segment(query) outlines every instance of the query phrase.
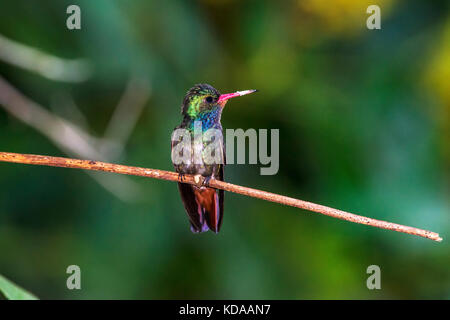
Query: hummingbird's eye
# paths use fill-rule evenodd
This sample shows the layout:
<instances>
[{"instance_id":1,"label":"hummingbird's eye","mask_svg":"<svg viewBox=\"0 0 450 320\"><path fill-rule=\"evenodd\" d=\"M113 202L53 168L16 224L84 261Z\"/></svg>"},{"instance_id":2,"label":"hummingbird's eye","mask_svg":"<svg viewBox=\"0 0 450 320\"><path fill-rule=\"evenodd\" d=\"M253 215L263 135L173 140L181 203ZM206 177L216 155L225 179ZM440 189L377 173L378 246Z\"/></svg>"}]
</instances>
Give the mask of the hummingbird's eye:
<instances>
[{"instance_id":1,"label":"hummingbird's eye","mask_svg":"<svg viewBox=\"0 0 450 320\"><path fill-rule=\"evenodd\" d=\"M205 97L207 98L205 99L207 103L209 103L213 102L213 97L211 96L207 96L209 97Z\"/></svg>"}]
</instances>

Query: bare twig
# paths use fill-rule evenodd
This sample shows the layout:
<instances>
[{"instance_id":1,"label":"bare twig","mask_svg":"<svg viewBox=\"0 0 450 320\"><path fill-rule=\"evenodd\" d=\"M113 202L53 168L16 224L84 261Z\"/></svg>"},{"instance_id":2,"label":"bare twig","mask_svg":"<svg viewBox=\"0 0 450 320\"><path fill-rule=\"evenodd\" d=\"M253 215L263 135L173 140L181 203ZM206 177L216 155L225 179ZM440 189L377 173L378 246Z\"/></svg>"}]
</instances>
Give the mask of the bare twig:
<instances>
[{"instance_id":1,"label":"bare twig","mask_svg":"<svg viewBox=\"0 0 450 320\"><path fill-rule=\"evenodd\" d=\"M49 106L53 113L58 116L65 119L69 119L73 123L86 132L89 132L89 123L87 118L76 103L74 97L66 91L59 91L51 94L50 98L50 102Z\"/></svg>"},{"instance_id":2,"label":"bare twig","mask_svg":"<svg viewBox=\"0 0 450 320\"><path fill-rule=\"evenodd\" d=\"M211 187L248 196L316 212L336 218L352 222L423 237L439 242L443 240L438 233L416 228L370 218L312 203L272 193L228 183L221 181L212 179L209 184ZM179 177L178 173L161 170L128 166L95 161L36 155L11 153L7 152L0 152L0 161L26 164L73 168L109 172L121 174L140 176L172 181L179 181ZM184 183L199 185L203 182L203 178L199 176L189 175L185 175L183 179Z\"/></svg>"},{"instance_id":3,"label":"bare twig","mask_svg":"<svg viewBox=\"0 0 450 320\"><path fill-rule=\"evenodd\" d=\"M83 59L70 60L57 57L34 48L17 42L0 35L0 60L37 73L46 78L57 81L70 82L81 82L87 79L91 73L91 68L87 61Z\"/></svg>"},{"instance_id":4,"label":"bare twig","mask_svg":"<svg viewBox=\"0 0 450 320\"><path fill-rule=\"evenodd\" d=\"M58 147L71 157L83 157L98 160L107 160L106 156L98 151L100 145L107 143L106 140L92 136L80 127L48 111L43 107L25 96L0 76L0 107L26 124L34 128L44 135ZM140 190L137 185L130 180L123 177L116 176L114 180L110 179L105 180L104 176L92 172L88 172L99 184L120 199L125 201L135 199Z\"/></svg>"},{"instance_id":5,"label":"bare twig","mask_svg":"<svg viewBox=\"0 0 450 320\"><path fill-rule=\"evenodd\" d=\"M26 97L0 76L0 105L8 112L23 122L39 131L46 136L57 145L75 154L82 155L89 158L99 159L103 159L101 155L94 146L98 144L98 139L90 135L74 124L53 114L37 103Z\"/></svg>"},{"instance_id":6,"label":"bare twig","mask_svg":"<svg viewBox=\"0 0 450 320\"><path fill-rule=\"evenodd\" d=\"M104 140L114 142L111 144L104 144L100 150L107 155L109 159L118 159L123 151L124 147L130 136L150 96L150 86L147 80L134 73L130 79L124 93L121 98L112 116L104 135Z\"/></svg>"}]
</instances>

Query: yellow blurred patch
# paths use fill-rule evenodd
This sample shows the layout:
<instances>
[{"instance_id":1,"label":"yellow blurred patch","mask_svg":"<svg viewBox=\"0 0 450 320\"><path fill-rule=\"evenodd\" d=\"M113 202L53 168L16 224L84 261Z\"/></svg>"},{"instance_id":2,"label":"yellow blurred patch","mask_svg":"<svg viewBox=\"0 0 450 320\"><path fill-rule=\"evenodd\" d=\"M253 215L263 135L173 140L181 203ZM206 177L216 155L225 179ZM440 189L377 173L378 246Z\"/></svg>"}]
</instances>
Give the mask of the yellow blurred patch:
<instances>
[{"instance_id":1,"label":"yellow blurred patch","mask_svg":"<svg viewBox=\"0 0 450 320\"><path fill-rule=\"evenodd\" d=\"M443 33L431 59L425 77L428 88L448 107L450 107L450 20L444 28Z\"/></svg>"},{"instance_id":2,"label":"yellow blurred patch","mask_svg":"<svg viewBox=\"0 0 450 320\"><path fill-rule=\"evenodd\" d=\"M438 109L433 112L443 132L442 137L443 137L442 146L444 155L448 161L450 158L450 144L447 139L450 135L450 40L450 21L449 19L443 29L442 34L434 50L424 77L425 81L424 85L428 92L436 98Z\"/></svg>"},{"instance_id":3,"label":"yellow blurred patch","mask_svg":"<svg viewBox=\"0 0 450 320\"><path fill-rule=\"evenodd\" d=\"M370 5L376 4L380 7L382 20L390 12L395 1L393 0L379 0L375 2L368 0L336 0L332 1L326 0L298 0L297 2L301 17L298 17L300 25L305 23L310 26L307 28L310 30L318 29L322 32L329 35L335 35L350 36L355 35L366 29L366 20L371 15L365 12Z\"/></svg>"}]
</instances>

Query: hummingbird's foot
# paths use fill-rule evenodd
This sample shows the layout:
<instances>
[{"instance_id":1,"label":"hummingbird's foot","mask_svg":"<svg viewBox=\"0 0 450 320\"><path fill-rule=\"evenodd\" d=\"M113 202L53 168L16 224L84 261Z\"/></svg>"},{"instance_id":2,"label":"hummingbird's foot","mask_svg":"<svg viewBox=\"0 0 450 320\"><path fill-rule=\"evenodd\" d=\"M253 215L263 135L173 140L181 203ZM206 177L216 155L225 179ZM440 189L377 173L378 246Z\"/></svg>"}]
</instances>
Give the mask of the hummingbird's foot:
<instances>
[{"instance_id":1,"label":"hummingbird's foot","mask_svg":"<svg viewBox=\"0 0 450 320\"><path fill-rule=\"evenodd\" d=\"M209 187L210 180L212 179L212 176L208 176L204 178L202 184L202 186Z\"/></svg>"},{"instance_id":2,"label":"hummingbird's foot","mask_svg":"<svg viewBox=\"0 0 450 320\"><path fill-rule=\"evenodd\" d=\"M183 182L184 178L184 173L179 173L178 176L178 180L181 182Z\"/></svg>"},{"instance_id":3,"label":"hummingbird's foot","mask_svg":"<svg viewBox=\"0 0 450 320\"><path fill-rule=\"evenodd\" d=\"M202 187L203 185L203 181L202 183L203 179L202 176L199 174L198 174L194 176L194 180L198 187Z\"/></svg>"}]
</instances>

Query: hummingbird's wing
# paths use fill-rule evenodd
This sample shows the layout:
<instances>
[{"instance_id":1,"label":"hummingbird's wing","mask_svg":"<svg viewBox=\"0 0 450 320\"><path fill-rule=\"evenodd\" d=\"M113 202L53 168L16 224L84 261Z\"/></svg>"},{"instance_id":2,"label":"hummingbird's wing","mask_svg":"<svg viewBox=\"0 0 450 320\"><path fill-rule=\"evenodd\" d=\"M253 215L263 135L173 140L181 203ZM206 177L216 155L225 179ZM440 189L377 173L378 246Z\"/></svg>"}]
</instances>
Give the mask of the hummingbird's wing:
<instances>
[{"instance_id":1,"label":"hummingbird's wing","mask_svg":"<svg viewBox=\"0 0 450 320\"><path fill-rule=\"evenodd\" d=\"M206 188L208 191L203 191L201 195L196 192L196 198L204 202L202 206L205 210L204 215L207 225L209 229L217 233L219 232L222 223L224 211L224 191L219 189ZM223 181L224 179L224 167L226 163L226 157L225 148L222 142L222 152L221 156L222 160L217 169L217 175L213 178Z\"/></svg>"},{"instance_id":2,"label":"hummingbird's wing","mask_svg":"<svg viewBox=\"0 0 450 320\"><path fill-rule=\"evenodd\" d=\"M202 211L196 200L193 187L189 184L182 183L178 183L178 187L181 197L183 205L188 215L189 220L191 225L191 230L196 233L203 231L203 227L204 223L203 218ZM183 165L175 165L174 163L174 167L177 172L181 174L185 173L186 169ZM174 147L181 141L171 140L171 152L174 148ZM174 130L178 129L182 126L177 126Z\"/></svg>"},{"instance_id":3,"label":"hummingbird's wing","mask_svg":"<svg viewBox=\"0 0 450 320\"><path fill-rule=\"evenodd\" d=\"M192 232L196 233L209 230L205 224L203 217L203 208L199 205L195 191L198 188L188 184L182 183L178 183L178 187L184 207L188 215L189 220L191 225Z\"/></svg>"},{"instance_id":4,"label":"hummingbird's wing","mask_svg":"<svg viewBox=\"0 0 450 320\"><path fill-rule=\"evenodd\" d=\"M217 230L218 233L219 231L222 223L224 211L224 190L216 190L218 196L219 210ZM220 166L219 170L219 174L217 178L219 180L224 181L224 169L225 161L224 164Z\"/></svg>"},{"instance_id":5,"label":"hummingbird's wing","mask_svg":"<svg viewBox=\"0 0 450 320\"><path fill-rule=\"evenodd\" d=\"M210 230L218 233L222 224L224 197L224 191L202 186L204 187L199 187L183 183L178 183L178 187L184 207L189 217L192 232L197 233ZM217 168L216 172L213 176L213 178L224 181L225 148L222 145L222 156L223 160L221 164L217 164ZM183 173L181 167L174 166L178 173ZM171 147L173 148L175 144L173 141Z\"/></svg>"}]
</instances>

